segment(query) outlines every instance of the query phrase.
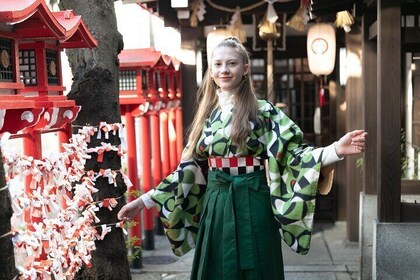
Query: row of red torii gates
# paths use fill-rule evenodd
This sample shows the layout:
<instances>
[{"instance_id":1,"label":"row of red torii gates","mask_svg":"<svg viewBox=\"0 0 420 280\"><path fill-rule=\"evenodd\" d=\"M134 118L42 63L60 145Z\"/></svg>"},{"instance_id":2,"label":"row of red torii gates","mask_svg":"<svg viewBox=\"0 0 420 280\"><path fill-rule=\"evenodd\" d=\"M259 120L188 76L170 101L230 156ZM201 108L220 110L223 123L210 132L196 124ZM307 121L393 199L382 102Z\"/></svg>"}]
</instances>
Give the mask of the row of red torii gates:
<instances>
[{"instance_id":1,"label":"row of red torii gates","mask_svg":"<svg viewBox=\"0 0 420 280\"><path fill-rule=\"evenodd\" d=\"M23 138L23 153L36 159L42 159L42 150L41 135L45 133L57 132L59 145L68 142L72 132L71 124L76 118L81 108L63 94L65 88L63 84L60 53L65 48L93 48L97 46L97 42L86 27L82 19L72 11L51 12L43 0L12 1L0 0L0 19L1 25L0 32L0 135L7 132L12 134L11 138ZM128 153L127 157L128 175L132 182L135 190L148 191L176 168L181 156L183 145L182 113L180 103L181 93L180 62L175 59L149 48L150 49L125 50L119 55L120 65L120 101L121 113L125 118ZM141 245L142 237L142 224L145 234L143 249L154 249L153 237L155 213L146 209L143 221L137 216L137 225L130 230L131 235L139 237L137 245ZM43 217L32 217L25 215L26 223L40 222ZM31 194L30 178L26 178L25 192ZM141 158L141 184L139 180L137 164ZM139 118L140 126L136 133L135 118ZM141 153L136 155L137 143L140 143Z\"/></svg>"},{"instance_id":2,"label":"row of red torii gates","mask_svg":"<svg viewBox=\"0 0 420 280\"><path fill-rule=\"evenodd\" d=\"M175 170L180 160L183 147L183 134L181 100L181 91L180 62L175 59L149 48L150 49L140 49L124 50L119 54L120 68L120 93L119 97L121 110L121 114L125 117L125 127L127 135L127 144L128 148L127 157L128 176L136 190L141 185L141 191L146 192L160 183L161 180ZM154 211L145 209L143 213L143 230L145 234L143 245L144 249L154 249L154 234L155 228L154 223L155 215ZM142 228L142 222L140 217L135 218L137 225L132 228L130 232L132 236L139 236L139 241L136 245L140 245ZM140 183L137 168L139 158L141 162L141 178ZM139 118L140 126L136 134L135 118ZM137 143L140 143L140 155L137 155ZM130 196L130 200L135 198Z\"/></svg>"}]
</instances>

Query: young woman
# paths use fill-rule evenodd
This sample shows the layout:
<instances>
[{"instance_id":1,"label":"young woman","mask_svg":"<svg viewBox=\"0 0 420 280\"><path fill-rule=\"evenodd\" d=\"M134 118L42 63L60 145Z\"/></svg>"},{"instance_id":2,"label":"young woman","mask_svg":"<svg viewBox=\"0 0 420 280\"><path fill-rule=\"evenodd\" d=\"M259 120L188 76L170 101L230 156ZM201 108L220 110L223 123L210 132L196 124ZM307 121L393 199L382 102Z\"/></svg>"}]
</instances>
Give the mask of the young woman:
<instances>
[{"instance_id":1,"label":"young woman","mask_svg":"<svg viewBox=\"0 0 420 280\"><path fill-rule=\"evenodd\" d=\"M227 280L244 279L284 279L281 243L281 238L296 252L304 254L309 250L315 205L316 192L327 193L331 187L332 173L331 164L346 156L363 152L366 134L362 129L348 133L336 142L324 148L312 148L302 143L303 133L283 112L265 100L257 100L251 79L250 58L244 46L235 38L227 38L214 49L209 70L198 92L199 107L189 135L189 143L183 152L183 158L176 171L163 180L156 188L124 206L118 214L119 219L130 220L145 207L149 208L157 206L175 255L182 255L195 247L191 279L223 279Z\"/></svg>"}]
</instances>

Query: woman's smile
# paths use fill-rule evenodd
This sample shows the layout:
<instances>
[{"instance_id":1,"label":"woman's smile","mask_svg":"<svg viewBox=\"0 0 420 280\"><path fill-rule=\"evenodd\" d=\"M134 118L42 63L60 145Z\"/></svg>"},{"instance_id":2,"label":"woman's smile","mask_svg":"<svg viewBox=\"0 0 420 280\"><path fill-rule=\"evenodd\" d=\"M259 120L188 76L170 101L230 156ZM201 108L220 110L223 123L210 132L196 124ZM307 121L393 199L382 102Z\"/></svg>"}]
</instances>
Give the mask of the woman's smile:
<instances>
[{"instance_id":1,"label":"woman's smile","mask_svg":"<svg viewBox=\"0 0 420 280\"><path fill-rule=\"evenodd\" d=\"M211 75L214 81L219 88L223 91L231 91L236 89L239 85L243 78L248 72L248 64L244 64L243 58L233 48L227 47L221 47L215 49L212 56Z\"/></svg>"}]
</instances>

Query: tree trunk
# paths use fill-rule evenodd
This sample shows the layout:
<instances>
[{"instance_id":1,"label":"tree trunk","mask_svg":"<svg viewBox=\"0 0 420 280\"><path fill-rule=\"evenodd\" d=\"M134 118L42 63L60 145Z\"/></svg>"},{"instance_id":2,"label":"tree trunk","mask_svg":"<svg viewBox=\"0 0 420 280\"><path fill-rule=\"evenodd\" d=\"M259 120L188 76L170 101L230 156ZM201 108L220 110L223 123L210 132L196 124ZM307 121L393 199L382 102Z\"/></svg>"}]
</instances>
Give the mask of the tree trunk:
<instances>
[{"instance_id":1,"label":"tree trunk","mask_svg":"<svg viewBox=\"0 0 420 280\"><path fill-rule=\"evenodd\" d=\"M113 123L120 123L121 119L118 95L119 91L118 84L118 54L123 47L122 37L118 31L114 7L114 0L61 0L59 5L61 10L73 9L77 15L81 15L87 27L98 42L98 48L92 49L66 50L74 78L73 85L67 98L75 100L77 104L83 106L75 123L77 125L90 125L97 126L100 122ZM78 279L131 279L124 236L120 228L112 227L111 232L107 234L104 240L95 242L97 248L93 253L92 268L83 267L76 277ZM92 154L92 158L87 161L85 169L97 172L101 169L121 170L121 160L117 152L104 152L103 162L98 162L96 154ZM95 187L100 190L95 196L95 200L102 200L109 197L120 197L125 193L126 187L119 173L117 187L110 185L106 177L98 177ZM119 204L112 212L105 208L101 208L97 215L100 220L99 224L108 224L117 222L116 214L122 206L123 199L118 199ZM114 137L111 132L109 139L97 139L95 135L88 147L95 147L100 146L102 142L108 142L115 146L119 144L118 134Z\"/></svg>"},{"instance_id":2,"label":"tree trunk","mask_svg":"<svg viewBox=\"0 0 420 280\"><path fill-rule=\"evenodd\" d=\"M15 265L13 246L11 238L12 238L12 235L4 235L11 231L11 225L10 220L12 216L13 212L11 205L11 200L8 189L0 191L0 269L0 280L4 280L13 279L17 275L17 271ZM0 190L6 185L5 178L5 174L3 164L0 164ZM2 158L2 154L0 149L0 159Z\"/></svg>"}]
</instances>

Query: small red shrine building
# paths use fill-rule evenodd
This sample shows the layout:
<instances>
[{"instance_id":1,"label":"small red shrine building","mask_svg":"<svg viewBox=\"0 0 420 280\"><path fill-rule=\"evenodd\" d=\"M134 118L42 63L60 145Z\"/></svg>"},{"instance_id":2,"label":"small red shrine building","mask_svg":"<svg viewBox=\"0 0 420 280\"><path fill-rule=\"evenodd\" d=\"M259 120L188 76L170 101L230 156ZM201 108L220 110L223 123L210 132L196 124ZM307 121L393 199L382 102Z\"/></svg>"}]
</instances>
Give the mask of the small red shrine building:
<instances>
[{"instance_id":1,"label":"small red shrine building","mask_svg":"<svg viewBox=\"0 0 420 280\"><path fill-rule=\"evenodd\" d=\"M61 128L75 119L80 109L73 100L68 100L63 94L64 88L62 82L60 52L65 48L96 48L97 43L88 30L80 16L75 15L72 10L55 12L51 12L43 0L24 0L18 1L0 0L0 133L6 132L15 133L26 128L31 128L30 132L37 131L44 131L56 128ZM40 139L34 139L37 151L40 146ZM35 152L35 156L40 156L33 149L29 154Z\"/></svg>"}]
</instances>

